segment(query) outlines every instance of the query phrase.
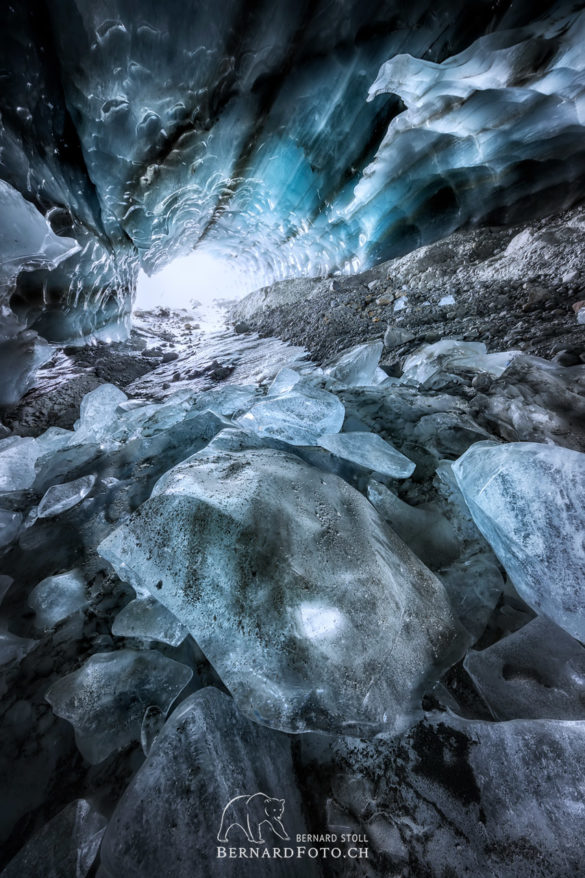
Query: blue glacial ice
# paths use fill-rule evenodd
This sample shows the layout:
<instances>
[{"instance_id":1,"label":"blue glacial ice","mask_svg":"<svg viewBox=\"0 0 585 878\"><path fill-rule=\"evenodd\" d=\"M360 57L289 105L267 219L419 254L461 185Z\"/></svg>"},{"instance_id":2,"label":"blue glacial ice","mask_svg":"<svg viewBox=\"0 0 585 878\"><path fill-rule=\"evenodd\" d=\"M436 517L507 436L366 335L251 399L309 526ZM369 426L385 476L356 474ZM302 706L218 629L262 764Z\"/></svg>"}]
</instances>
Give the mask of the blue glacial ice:
<instances>
[{"instance_id":1,"label":"blue glacial ice","mask_svg":"<svg viewBox=\"0 0 585 878\"><path fill-rule=\"evenodd\" d=\"M41 875L45 878L63 878L66 874L78 878L86 878L96 858L107 823L107 819L95 809L88 800L78 799L68 805L44 825L42 829L30 839L15 857L11 860L2 873L3 878L21 878L25 876Z\"/></svg>"},{"instance_id":2,"label":"blue glacial ice","mask_svg":"<svg viewBox=\"0 0 585 878\"><path fill-rule=\"evenodd\" d=\"M256 432L259 436L277 439L293 445L316 445L323 434L336 433L341 429L345 415L344 406L334 394L305 382L298 382L292 389L278 395L269 396L256 404L238 420L244 428Z\"/></svg>"},{"instance_id":3,"label":"blue glacial ice","mask_svg":"<svg viewBox=\"0 0 585 878\"><path fill-rule=\"evenodd\" d=\"M116 636L138 638L142 640L154 640L174 646L179 646L188 635L188 631L167 608L158 602L154 597L148 595L143 597L138 597L125 606L117 615L112 625L112 633Z\"/></svg>"},{"instance_id":4,"label":"blue glacial ice","mask_svg":"<svg viewBox=\"0 0 585 878\"><path fill-rule=\"evenodd\" d=\"M409 478L415 470L415 464L376 434L364 432L351 432L349 433L325 434L319 438L319 445L338 457L356 464L384 476L399 479Z\"/></svg>"},{"instance_id":5,"label":"blue glacial ice","mask_svg":"<svg viewBox=\"0 0 585 878\"><path fill-rule=\"evenodd\" d=\"M585 556L582 537L585 529L585 514L582 500L585 487L585 454L557 446L525 442L500 445L480 442L473 445L453 466L453 471L475 523L495 552L522 598L538 613L548 617L573 636L585 640L585 591L583 587L583 567Z\"/></svg>"},{"instance_id":6,"label":"blue glacial ice","mask_svg":"<svg viewBox=\"0 0 585 878\"><path fill-rule=\"evenodd\" d=\"M173 878L192 878L194 862L199 875L211 875L218 871L218 839L224 809L235 796L254 795L260 791L269 799L279 799L279 823L264 822L260 828L264 843L250 846L271 851L278 848L278 855L253 862L253 873L268 878L297 878L299 862L296 857L285 856L285 848L295 848L297 835L304 835L309 831L297 782L290 738L252 722L238 711L232 699L216 689L208 687L190 696L173 712L151 747L145 762L134 776L112 815L101 850L102 878L117 878L122 874L132 878L157 878L162 872L172 874ZM233 825L223 846L248 847L247 819L244 827ZM234 878L242 874L241 860L227 857L219 862L221 874ZM316 878L321 873L313 860L307 859L301 871L309 878ZM258 826L252 821L253 838L258 839ZM166 838L174 839L171 845L160 844Z\"/></svg>"},{"instance_id":7,"label":"blue glacial ice","mask_svg":"<svg viewBox=\"0 0 585 878\"><path fill-rule=\"evenodd\" d=\"M316 479L314 469L290 454L268 449L198 454L161 477L150 499L100 545L99 552L137 591L146 588L187 627L246 715L274 728L295 731L315 729L365 733L382 728L398 730L411 722L419 695L459 647L461 630L453 618L443 586L387 527L366 498L338 477L322 471Z\"/></svg>"},{"instance_id":8,"label":"blue glacial ice","mask_svg":"<svg viewBox=\"0 0 585 878\"><path fill-rule=\"evenodd\" d=\"M9 492L25 490L31 487L36 477L35 463L39 454L39 449L35 439L28 437L12 436L0 441L0 492Z\"/></svg>"},{"instance_id":9,"label":"blue glacial ice","mask_svg":"<svg viewBox=\"0 0 585 878\"><path fill-rule=\"evenodd\" d=\"M166 713L174 700L191 679L193 673L191 669L154 651L140 651L124 649L114 652L94 654L77 670L61 678L51 685L46 696L55 714L67 720L74 726L77 745L84 757L92 764L98 764L118 749L139 740L144 713L150 705L157 705Z\"/></svg>"},{"instance_id":10,"label":"blue glacial ice","mask_svg":"<svg viewBox=\"0 0 585 878\"><path fill-rule=\"evenodd\" d=\"M538 617L521 628L481 651L470 651L464 660L464 666L496 720L529 719L554 719L582 721L585 717L585 647L548 619Z\"/></svg>"},{"instance_id":11,"label":"blue glacial ice","mask_svg":"<svg viewBox=\"0 0 585 878\"><path fill-rule=\"evenodd\" d=\"M384 345L382 341L376 341L357 346L343 354L329 367L325 370L326 374L337 383L343 386L361 386L379 383L378 366Z\"/></svg>"},{"instance_id":12,"label":"blue glacial ice","mask_svg":"<svg viewBox=\"0 0 585 878\"><path fill-rule=\"evenodd\" d=\"M28 599L28 604L35 612L35 623L38 628L52 628L59 622L87 605L86 582L83 574L78 568L65 573L48 577L41 581L32 591Z\"/></svg>"}]
</instances>

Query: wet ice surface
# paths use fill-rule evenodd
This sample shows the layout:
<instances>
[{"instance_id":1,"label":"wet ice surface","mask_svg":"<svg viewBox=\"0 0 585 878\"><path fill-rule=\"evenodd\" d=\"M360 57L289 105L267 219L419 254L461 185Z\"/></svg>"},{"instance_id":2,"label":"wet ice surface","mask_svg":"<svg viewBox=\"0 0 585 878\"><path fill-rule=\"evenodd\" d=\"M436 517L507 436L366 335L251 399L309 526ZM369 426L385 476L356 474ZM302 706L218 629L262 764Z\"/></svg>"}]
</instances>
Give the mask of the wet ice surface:
<instances>
[{"instance_id":1,"label":"wet ice surface","mask_svg":"<svg viewBox=\"0 0 585 878\"><path fill-rule=\"evenodd\" d=\"M204 343L193 352L179 350L179 358L158 368L132 383L127 389L132 396L143 396L156 399L161 399L182 388L187 388L191 391L209 390L216 385L214 374L219 368L227 372L221 377L222 385L243 385L270 382L282 367L288 367L293 369L306 367L310 362L303 348L292 346L274 338L260 340L255 333L237 335L226 329L201 336Z\"/></svg>"},{"instance_id":2,"label":"wet ice surface","mask_svg":"<svg viewBox=\"0 0 585 878\"><path fill-rule=\"evenodd\" d=\"M0 765L7 782L0 785L0 831L7 844L4 862L35 863L61 815L79 814L71 838L83 875L98 847L104 816L113 815L97 865L100 876L192 874L194 861L212 863L222 810L233 797L261 792L286 804L282 824L290 831L360 831L369 837L368 875L400 874L411 867L441 878L448 863L462 874L528 878L575 874L570 832L576 808L567 765L581 754L583 656L580 600L583 442L580 427L585 370L451 340L414 351L401 378L388 379L378 370L380 343L358 346L317 369L300 350L276 340L221 331L184 337L173 357L122 390L107 381L85 395L74 429L50 428L36 438L0 440L0 548L5 573L0 581L0 688L6 739ZM91 802L97 828L84 831L84 803ZM68 851L55 827L53 850L67 863ZM492 388L479 408L473 382ZM155 346L155 320L143 320L143 332ZM535 797L540 803L531 823L524 818ZM387 779L374 790L368 775Z\"/></svg>"}]
</instances>

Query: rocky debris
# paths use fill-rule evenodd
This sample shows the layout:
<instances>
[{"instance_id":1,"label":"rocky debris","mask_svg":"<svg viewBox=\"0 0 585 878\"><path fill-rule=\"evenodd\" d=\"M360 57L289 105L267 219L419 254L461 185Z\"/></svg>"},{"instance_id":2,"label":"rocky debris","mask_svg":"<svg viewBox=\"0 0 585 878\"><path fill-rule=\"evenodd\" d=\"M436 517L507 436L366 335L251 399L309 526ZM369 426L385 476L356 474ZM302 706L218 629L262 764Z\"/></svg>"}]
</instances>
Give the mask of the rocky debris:
<instances>
[{"instance_id":1,"label":"rocky debris","mask_svg":"<svg viewBox=\"0 0 585 878\"><path fill-rule=\"evenodd\" d=\"M577 207L564 213L512 228L483 228L457 232L441 240L357 275L281 282L252 294L231 310L232 321L246 320L247 324L263 336L273 335L306 347L317 362L324 362L336 352L365 341L386 337L386 355L381 364L386 368L418 346L447 337L466 341L481 340L493 351L514 348L548 358L565 348L585 355L585 328L574 318L585 295L585 208Z\"/></svg>"}]
</instances>

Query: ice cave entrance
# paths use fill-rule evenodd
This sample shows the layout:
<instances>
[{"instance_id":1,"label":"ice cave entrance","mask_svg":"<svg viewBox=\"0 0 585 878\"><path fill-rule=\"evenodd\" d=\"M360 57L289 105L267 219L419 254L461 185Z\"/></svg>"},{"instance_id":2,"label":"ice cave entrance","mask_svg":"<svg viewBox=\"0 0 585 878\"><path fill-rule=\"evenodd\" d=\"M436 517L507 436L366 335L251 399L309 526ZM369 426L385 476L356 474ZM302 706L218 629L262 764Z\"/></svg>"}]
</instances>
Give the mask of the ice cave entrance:
<instances>
[{"instance_id":1,"label":"ice cave entrance","mask_svg":"<svg viewBox=\"0 0 585 878\"><path fill-rule=\"evenodd\" d=\"M236 260L229 256L221 256L203 251L196 251L189 255L178 258L153 275L140 270L137 283L136 310L152 310L159 306L185 310L191 313L202 329L211 331L222 328L225 323L226 308L237 299L262 286L267 282L255 272L243 269L236 264Z\"/></svg>"}]
</instances>

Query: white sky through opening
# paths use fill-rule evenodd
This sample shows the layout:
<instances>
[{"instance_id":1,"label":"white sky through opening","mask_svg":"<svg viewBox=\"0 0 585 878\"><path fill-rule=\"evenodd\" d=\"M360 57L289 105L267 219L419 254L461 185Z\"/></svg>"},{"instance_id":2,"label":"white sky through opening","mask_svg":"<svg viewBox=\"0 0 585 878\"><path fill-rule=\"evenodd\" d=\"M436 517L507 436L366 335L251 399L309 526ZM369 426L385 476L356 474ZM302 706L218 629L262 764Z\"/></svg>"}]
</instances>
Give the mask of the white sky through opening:
<instances>
[{"instance_id":1,"label":"white sky through opening","mask_svg":"<svg viewBox=\"0 0 585 878\"><path fill-rule=\"evenodd\" d=\"M159 306L175 309L185 309L193 313L203 328L215 328L223 325L223 307L229 301L235 300L264 285L266 281L235 266L230 258L222 259L205 251L196 251L190 255L176 259L157 273L151 276L140 270L138 278L135 308L139 310L151 310Z\"/></svg>"}]
</instances>

